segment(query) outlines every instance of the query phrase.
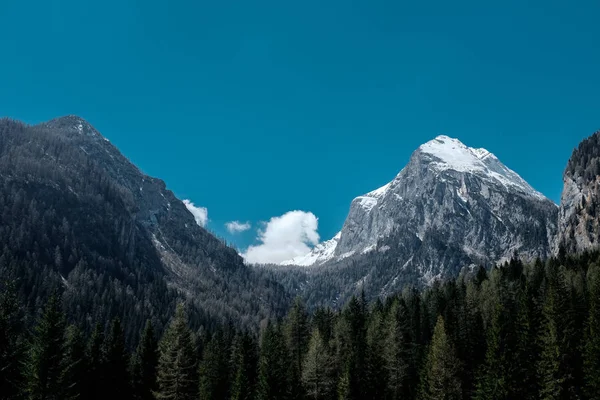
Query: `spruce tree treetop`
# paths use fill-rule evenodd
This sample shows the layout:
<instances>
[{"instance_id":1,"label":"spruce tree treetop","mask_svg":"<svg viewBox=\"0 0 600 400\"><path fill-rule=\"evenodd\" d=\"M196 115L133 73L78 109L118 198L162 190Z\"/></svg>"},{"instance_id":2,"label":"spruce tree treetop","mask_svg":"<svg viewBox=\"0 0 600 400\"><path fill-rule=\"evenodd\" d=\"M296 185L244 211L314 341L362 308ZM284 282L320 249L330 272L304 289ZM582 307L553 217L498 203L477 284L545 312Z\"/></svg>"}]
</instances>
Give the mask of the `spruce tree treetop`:
<instances>
[{"instance_id":1,"label":"spruce tree treetop","mask_svg":"<svg viewBox=\"0 0 600 400\"><path fill-rule=\"evenodd\" d=\"M141 336L140 341L131 362L131 369L132 385L136 398L140 400L151 400L154 398L152 393L156 388L156 372L158 361L158 345L156 340L153 326L150 320L148 320Z\"/></svg>"},{"instance_id":2,"label":"spruce tree treetop","mask_svg":"<svg viewBox=\"0 0 600 400\"><path fill-rule=\"evenodd\" d=\"M198 378L196 356L196 350L192 333L188 326L183 306L180 303L177 307L175 315L159 344L159 359L157 380L158 388L155 393L155 397L160 400L196 400L198 385Z\"/></svg>"},{"instance_id":3,"label":"spruce tree treetop","mask_svg":"<svg viewBox=\"0 0 600 400\"><path fill-rule=\"evenodd\" d=\"M462 398L461 383L459 379L459 372L460 362L457 358L454 349L446 332L443 318L439 316L435 326L423 378L423 389L422 398L430 400L458 400Z\"/></svg>"},{"instance_id":4,"label":"spruce tree treetop","mask_svg":"<svg viewBox=\"0 0 600 400\"><path fill-rule=\"evenodd\" d=\"M49 299L35 328L28 361L26 366L27 378L27 391L29 399L34 400L60 399L61 391L60 379L62 372L62 362L64 354L65 319L61 309L61 301L59 295L54 294Z\"/></svg>"}]
</instances>

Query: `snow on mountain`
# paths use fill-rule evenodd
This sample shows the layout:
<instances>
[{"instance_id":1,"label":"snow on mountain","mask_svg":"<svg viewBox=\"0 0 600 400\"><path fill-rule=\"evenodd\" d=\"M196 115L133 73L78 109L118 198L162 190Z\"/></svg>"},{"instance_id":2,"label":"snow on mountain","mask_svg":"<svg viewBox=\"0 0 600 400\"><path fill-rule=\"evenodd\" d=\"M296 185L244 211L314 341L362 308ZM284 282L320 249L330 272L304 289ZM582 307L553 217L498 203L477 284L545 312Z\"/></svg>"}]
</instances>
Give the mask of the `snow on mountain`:
<instances>
[{"instance_id":1,"label":"snow on mountain","mask_svg":"<svg viewBox=\"0 0 600 400\"><path fill-rule=\"evenodd\" d=\"M458 140L444 135L440 135L434 139L420 146L418 150L422 153L431 155L434 159L430 164L431 167L440 170L453 170L459 172L471 173L476 175L493 179L505 186L519 191L524 194L539 198L540 199L545 199L544 195L534 189L516 173L500 162L496 156L487 150L482 148L477 149L468 147Z\"/></svg>"},{"instance_id":2,"label":"snow on mountain","mask_svg":"<svg viewBox=\"0 0 600 400\"><path fill-rule=\"evenodd\" d=\"M319 265L339 261L345 258L367 256L372 253L379 254L391 248L408 245L404 243L382 243L383 239L399 232L405 233L408 243L415 238L422 244L431 239L431 235L441 235L441 240L455 240L451 245L464 249L464 255L453 257L454 260L473 260L481 263L498 261L511 256L514 251L523 251L532 256L545 256L554 231L553 215L556 211L556 206L513 171L500 162L497 157L485 149L470 148L458 140L442 135L420 146L412 155L409 163L390 183L354 199L342 230L334 238L315 247L309 254L284 262L287 265ZM444 269L449 261L429 259L427 265L416 265L420 260L407 250L406 259L421 271L422 276L429 274L438 275L443 272L432 267L439 261L439 268ZM531 230L535 230L535 239L531 239Z\"/></svg>"},{"instance_id":3,"label":"snow on mountain","mask_svg":"<svg viewBox=\"0 0 600 400\"><path fill-rule=\"evenodd\" d=\"M391 184L392 183L389 183L375 190L370 192L365 195L366 196L378 199L386 194Z\"/></svg>"},{"instance_id":4,"label":"snow on mountain","mask_svg":"<svg viewBox=\"0 0 600 400\"><path fill-rule=\"evenodd\" d=\"M287 261L283 261L281 265L315 266L320 265L332 259L334 256L335 249L341 236L341 232L338 232L333 238L319 244L313 248L311 252L305 255L299 256Z\"/></svg>"}]
</instances>

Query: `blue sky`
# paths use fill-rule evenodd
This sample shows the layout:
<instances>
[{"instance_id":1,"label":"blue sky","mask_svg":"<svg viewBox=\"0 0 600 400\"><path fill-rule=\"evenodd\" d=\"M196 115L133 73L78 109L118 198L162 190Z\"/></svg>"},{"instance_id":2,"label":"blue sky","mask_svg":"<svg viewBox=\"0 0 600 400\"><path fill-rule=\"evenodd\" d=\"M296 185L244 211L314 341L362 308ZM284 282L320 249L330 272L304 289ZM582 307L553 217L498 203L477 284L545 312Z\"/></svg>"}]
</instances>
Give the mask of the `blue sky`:
<instances>
[{"instance_id":1,"label":"blue sky","mask_svg":"<svg viewBox=\"0 0 600 400\"><path fill-rule=\"evenodd\" d=\"M208 209L209 229L243 247L254 242L258 223L293 210L310 211L319 218L318 233L326 240L341 227L352 198L389 182L405 164L414 148L440 134L456 137L469 146L487 148L552 200L559 202L562 172L574 145L600 127L600 23L599 1L504 1L500 2L396 1L150 1L107 0L103 2L0 0L0 114L34 123L69 114L82 115L146 173L162 178L177 195ZM254 228L236 236L228 234L223 225L230 220L249 221Z\"/></svg>"}]
</instances>

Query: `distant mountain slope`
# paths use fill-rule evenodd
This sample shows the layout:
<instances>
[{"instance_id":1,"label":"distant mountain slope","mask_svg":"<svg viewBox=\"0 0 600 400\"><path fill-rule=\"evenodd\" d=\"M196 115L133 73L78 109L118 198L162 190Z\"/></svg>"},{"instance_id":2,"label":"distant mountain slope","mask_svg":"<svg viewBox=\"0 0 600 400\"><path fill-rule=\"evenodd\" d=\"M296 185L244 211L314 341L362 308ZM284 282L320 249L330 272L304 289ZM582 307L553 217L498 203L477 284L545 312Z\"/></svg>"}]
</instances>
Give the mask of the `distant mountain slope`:
<instances>
[{"instance_id":1,"label":"distant mountain slope","mask_svg":"<svg viewBox=\"0 0 600 400\"><path fill-rule=\"evenodd\" d=\"M407 166L388 184L353 200L347 217L338 239L331 242L327 251L316 248L320 255L309 254L302 260L316 260L313 264L318 266L305 273L314 279L314 287L309 283L304 286L309 291L325 286L326 293L348 293L363 289L374 295L401 289L405 283L429 283L435 278L445 278L457 275L462 268L471 265L488 265L510 259L516 252L524 259L544 258L550 255L556 231L557 206L534 189L517 174L505 166L492 154L486 150L469 148L459 141L445 136L440 136L419 147L413 154ZM327 282L334 282L337 289L329 286Z\"/></svg>"},{"instance_id":2,"label":"distant mountain slope","mask_svg":"<svg viewBox=\"0 0 600 400\"><path fill-rule=\"evenodd\" d=\"M32 127L9 119L0 120L0 247L4 248L0 261L0 277L17 276L22 295L28 298L29 307L37 307L56 283L65 288L65 300L71 315L83 320L92 311L98 320L119 316L130 324L130 334L135 336L146 318L154 318L160 326L171 313L177 298L186 298L196 322L212 323L231 319L244 325L257 324L263 318L282 312L288 299L280 285L264 279L246 266L238 254L197 224L185 205L168 190L163 181L144 175L97 131L80 117L68 116Z\"/></svg>"},{"instance_id":3,"label":"distant mountain slope","mask_svg":"<svg viewBox=\"0 0 600 400\"><path fill-rule=\"evenodd\" d=\"M333 238L317 245L308 254L296 257L290 260L282 262L281 265L315 266L318 266L335 258L335 252L341 236L341 232L338 232Z\"/></svg>"},{"instance_id":4,"label":"distant mountain slope","mask_svg":"<svg viewBox=\"0 0 600 400\"><path fill-rule=\"evenodd\" d=\"M570 253L579 252L590 249L600 247L600 130L588 138L581 142L570 158L563 176L564 187L562 192L559 216L559 233L555 249L557 253L560 246Z\"/></svg>"}]
</instances>

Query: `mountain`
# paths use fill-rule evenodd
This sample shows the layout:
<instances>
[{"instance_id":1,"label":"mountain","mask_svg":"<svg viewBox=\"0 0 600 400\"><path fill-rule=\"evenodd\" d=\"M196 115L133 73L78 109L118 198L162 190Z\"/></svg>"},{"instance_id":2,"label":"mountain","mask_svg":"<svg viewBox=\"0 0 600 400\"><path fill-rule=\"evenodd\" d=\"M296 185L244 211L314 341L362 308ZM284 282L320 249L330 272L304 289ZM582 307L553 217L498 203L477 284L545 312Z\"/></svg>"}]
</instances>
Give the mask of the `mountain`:
<instances>
[{"instance_id":1,"label":"mountain","mask_svg":"<svg viewBox=\"0 0 600 400\"><path fill-rule=\"evenodd\" d=\"M187 301L193 325L211 326L233 320L244 326L257 326L260 320L284 312L288 300L283 288L246 266L236 252L196 223L194 216L160 179L147 176L125 158L117 149L86 121L76 116L67 116L34 126L7 119L0 120L0 248L4 249L0 258L0 277L14 278L27 305L33 313L56 287L61 287L68 314L77 321L92 319L104 322L116 316L127 322L128 337L136 337L147 318L153 319L159 329L166 323L178 301Z\"/></svg>"},{"instance_id":2,"label":"mountain","mask_svg":"<svg viewBox=\"0 0 600 400\"><path fill-rule=\"evenodd\" d=\"M318 244L308 254L296 257L290 260L283 261L280 265L314 266L317 266L325 263L335 258L335 251L341 237L341 232L338 232L333 238Z\"/></svg>"},{"instance_id":3,"label":"mountain","mask_svg":"<svg viewBox=\"0 0 600 400\"><path fill-rule=\"evenodd\" d=\"M313 266L306 274L331 296L337 290L322 283L328 279L338 282L342 292L353 292L360 288L377 295L395 289L400 290L405 283L429 283L436 278L445 278L457 275L463 267L478 265L487 266L510 259L516 254L525 259L546 258L551 254L553 241L556 234L557 206L532 187L487 150L470 148L459 141L446 136L439 136L419 147L413 154L407 166L387 185L354 199L351 204L349 213L340 233L333 239L315 248L312 253L285 263ZM308 283L304 288L313 291Z\"/></svg>"},{"instance_id":4,"label":"mountain","mask_svg":"<svg viewBox=\"0 0 600 400\"><path fill-rule=\"evenodd\" d=\"M580 143L569 160L563 176L564 187L561 197L558 225L559 229L555 249L556 253L562 246L569 254L595 248L600 245L600 200L600 130L594 134Z\"/></svg>"}]
</instances>

